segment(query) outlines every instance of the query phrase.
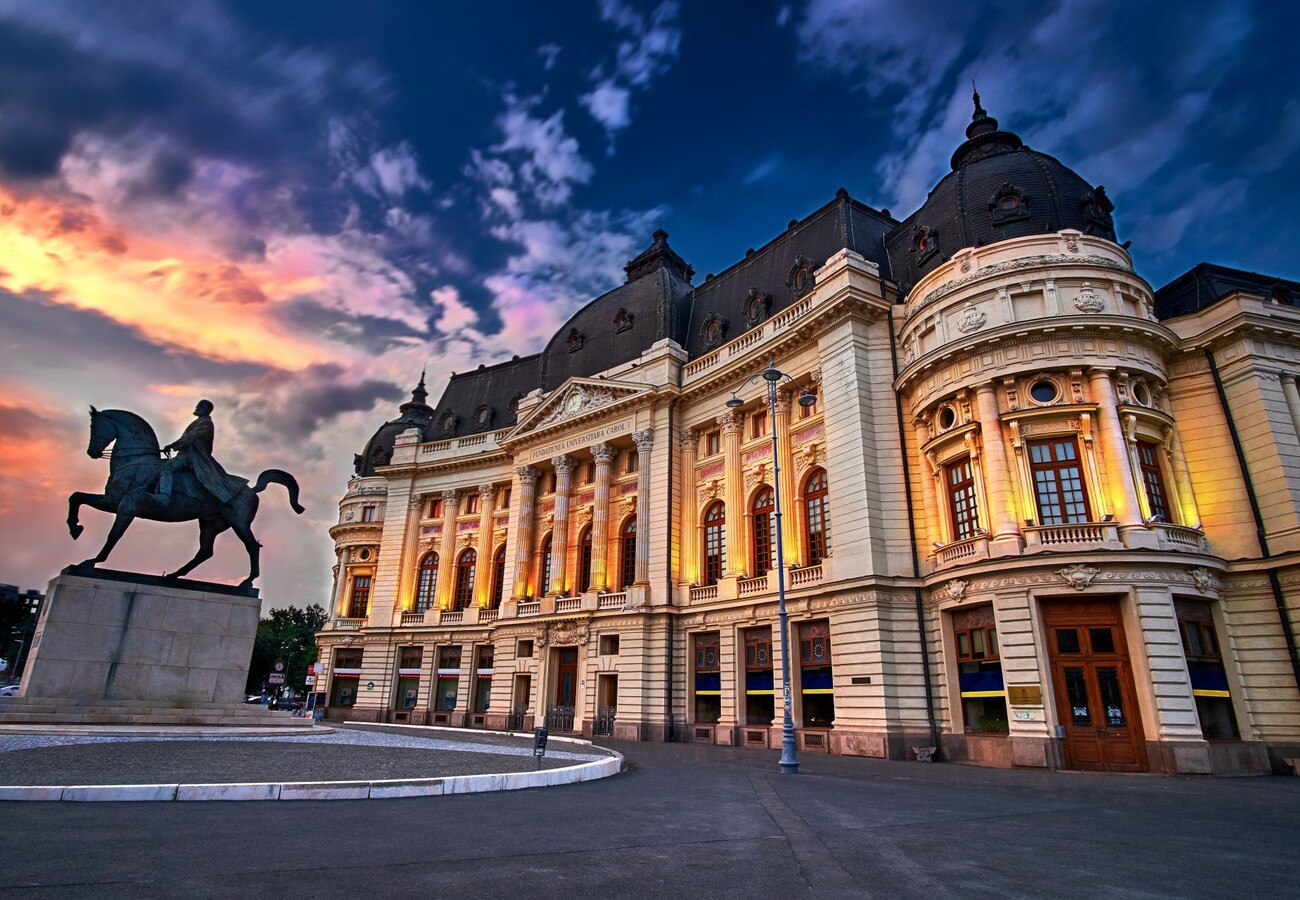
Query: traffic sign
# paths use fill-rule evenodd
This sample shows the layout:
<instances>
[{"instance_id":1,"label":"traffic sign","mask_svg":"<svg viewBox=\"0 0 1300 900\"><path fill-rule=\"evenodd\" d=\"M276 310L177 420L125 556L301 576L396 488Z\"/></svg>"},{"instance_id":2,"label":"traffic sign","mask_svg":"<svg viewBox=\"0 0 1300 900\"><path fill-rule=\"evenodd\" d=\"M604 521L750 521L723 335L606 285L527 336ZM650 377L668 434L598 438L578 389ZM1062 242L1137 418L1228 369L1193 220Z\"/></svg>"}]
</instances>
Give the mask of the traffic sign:
<instances>
[{"instance_id":1,"label":"traffic sign","mask_svg":"<svg viewBox=\"0 0 1300 900\"><path fill-rule=\"evenodd\" d=\"M305 678L305 685L314 685L315 681L315 675L307 675Z\"/></svg>"}]
</instances>

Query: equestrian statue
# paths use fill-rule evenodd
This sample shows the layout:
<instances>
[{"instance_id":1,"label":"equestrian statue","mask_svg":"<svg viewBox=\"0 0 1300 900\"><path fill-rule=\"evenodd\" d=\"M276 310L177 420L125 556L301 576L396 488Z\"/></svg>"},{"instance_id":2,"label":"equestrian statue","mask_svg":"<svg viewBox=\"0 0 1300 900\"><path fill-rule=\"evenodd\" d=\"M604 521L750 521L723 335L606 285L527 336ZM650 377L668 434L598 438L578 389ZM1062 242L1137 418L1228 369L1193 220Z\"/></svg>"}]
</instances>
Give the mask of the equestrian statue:
<instances>
[{"instance_id":1,"label":"equestrian statue","mask_svg":"<svg viewBox=\"0 0 1300 900\"><path fill-rule=\"evenodd\" d=\"M115 520L99 554L82 564L91 567L104 562L135 518L170 522L199 521L199 550L191 560L166 578L180 578L211 557L216 536L230 527L243 543L250 557L250 574L239 586L248 589L259 574L259 545L250 528L259 506L258 494L271 482L285 486L292 509L300 515L305 510L298 502L299 487L293 475L278 469L264 470L251 488L247 479L227 474L212 456L214 427L210 417L214 407L207 399L199 401L194 410L195 419L178 439L160 450L155 433L145 420L130 411L90 409L91 425L87 454L94 459L110 457L109 478L103 494L75 492L69 496L68 528L74 541L84 530L77 517L82 504L115 515ZM175 457L161 458L177 450Z\"/></svg>"}]
</instances>

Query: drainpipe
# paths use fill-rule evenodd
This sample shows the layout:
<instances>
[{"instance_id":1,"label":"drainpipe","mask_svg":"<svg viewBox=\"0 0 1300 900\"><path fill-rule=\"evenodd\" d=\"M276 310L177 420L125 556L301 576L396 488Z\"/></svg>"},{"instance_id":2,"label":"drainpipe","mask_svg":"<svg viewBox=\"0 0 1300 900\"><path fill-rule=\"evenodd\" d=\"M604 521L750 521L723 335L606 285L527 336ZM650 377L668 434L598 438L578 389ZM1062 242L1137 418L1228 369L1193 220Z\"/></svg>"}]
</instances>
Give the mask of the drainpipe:
<instances>
[{"instance_id":1,"label":"drainpipe","mask_svg":"<svg viewBox=\"0 0 1300 900\"><path fill-rule=\"evenodd\" d=\"M1227 423L1240 471L1243 477L1256 529L1257 538L1263 559L1267 560L1272 557L1268 544L1266 531L1255 488L1249 470L1246 458L1228 402L1225 390L1212 349L1206 347L1205 354L1215 385L1220 404ZM1295 682L1300 690L1300 659L1293 630L1286 609L1282 590L1276 569L1268 568L1267 575L1286 644Z\"/></svg>"},{"instance_id":2,"label":"drainpipe","mask_svg":"<svg viewBox=\"0 0 1300 900\"><path fill-rule=\"evenodd\" d=\"M665 685L665 707L668 716L666 736L667 742L673 742L676 738L674 701L675 615L670 608L667 613L667 633ZM669 437L668 442L667 513L671 522L672 515L674 466L673 444L675 435L675 407L678 400L675 396L669 401L668 410ZM672 536L673 529L669 527L666 542L666 580L665 587L669 608L673 605Z\"/></svg>"},{"instance_id":3,"label":"drainpipe","mask_svg":"<svg viewBox=\"0 0 1300 900\"><path fill-rule=\"evenodd\" d=\"M931 743L936 749L934 759L943 760L939 725L935 715L935 700L930 668L930 657L922 590L919 584L913 589L916 613L918 618L918 633L921 649L923 678ZM896 416L902 459L908 530L914 578L920 579L921 575L915 528L915 520L901 394L894 390ZM889 332L893 380L897 381L899 373L895 332L893 327L892 308L886 319ZM886 297L884 278L880 277L881 296Z\"/></svg>"}]
</instances>

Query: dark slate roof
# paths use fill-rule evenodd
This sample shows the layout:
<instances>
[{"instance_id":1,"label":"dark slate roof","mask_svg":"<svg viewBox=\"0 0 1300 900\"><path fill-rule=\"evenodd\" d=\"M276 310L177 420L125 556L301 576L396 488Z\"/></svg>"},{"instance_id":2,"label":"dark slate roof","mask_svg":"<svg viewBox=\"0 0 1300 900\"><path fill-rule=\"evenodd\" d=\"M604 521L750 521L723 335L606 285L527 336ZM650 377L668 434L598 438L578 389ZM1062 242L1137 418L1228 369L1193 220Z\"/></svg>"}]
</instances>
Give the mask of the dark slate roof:
<instances>
[{"instance_id":1,"label":"dark slate roof","mask_svg":"<svg viewBox=\"0 0 1300 900\"><path fill-rule=\"evenodd\" d=\"M934 188L924 204L885 237L894 277L904 292L960 249L981 246L1011 238L1070 229L1115 240L1111 203L1102 187L1094 187L1054 157L1028 148L1014 133L999 130L997 121L983 110L975 93L975 111L967 131L967 140L952 154L952 170Z\"/></svg>"},{"instance_id":2,"label":"dark slate roof","mask_svg":"<svg viewBox=\"0 0 1300 900\"><path fill-rule=\"evenodd\" d=\"M758 250L748 252L744 259L693 289L683 335L679 340L693 359L712 350L707 331L715 318L722 330L720 341L730 341L763 320L787 308L812 286L794 284L795 271L806 266L813 272L841 249L849 248L878 264L886 278L890 271L882 237L897 223L887 214L853 200L843 188L833 200L804 219L792 221L788 229ZM759 317L750 315L753 297L757 295Z\"/></svg>"},{"instance_id":3,"label":"dark slate roof","mask_svg":"<svg viewBox=\"0 0 1300 900\"><path fill-rule=\"evenodd\" d=\"M541 355L541 384L545 391L552 391L571 377L589 377L634 359L656 342L665 338L679 339L681 312L691 288L690 281L693 271L667 244L668 234L661 229L654 232L652 245L626 265L627 282L590 302L571 317L554 335Z\"/></svg>"},{"instance_id":4,"label":"dark slate roof","mask_svg":"<svg viewBox=\"0 0 1300 900\"><path fill-rule=\"evenodd\" d=\"M437 405L430 424L425 431L425 440L432 441L499 429L516 423L515 403L526 394L538 388L541 356L534 354L491 366L482 365L470 372L453 375Z\"/></svg>"},{"instance_id":5,"label":"dark slate roof","mask_svg":"<svg viewBox=\"0 0 1300 900\"><path fill-rule=\"evenodd\" d=\"M1292 306L1300 306L1300 283L1279 278L1202 262L1156 291L1154 297L1154 307L1157 318L1166 319L1193 313L1213 305L1235 291L1242 291L1263 296L1275 302Z\"/></svg>"}]
</instances>

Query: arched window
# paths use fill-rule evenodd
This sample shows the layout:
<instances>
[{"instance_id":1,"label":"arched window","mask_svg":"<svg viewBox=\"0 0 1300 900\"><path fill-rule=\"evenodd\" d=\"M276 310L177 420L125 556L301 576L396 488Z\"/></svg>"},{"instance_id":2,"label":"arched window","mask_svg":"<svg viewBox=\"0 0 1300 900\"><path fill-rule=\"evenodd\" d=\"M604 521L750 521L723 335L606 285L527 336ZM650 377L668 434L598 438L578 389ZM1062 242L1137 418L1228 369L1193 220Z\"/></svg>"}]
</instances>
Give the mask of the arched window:
<instances>
[{"instance_id":1,"label":"arched window","mask_svg":"<svg viewBox=\"0 0 1300 900\"><path fill-rule=\"evenodd\" d=\"M578 588L580 592L590 591L592 562L592 526L588 525L583 531L580 543L579 576Z\"/></svg>"},{"instance_id":2,"label":"arched window","mask_svg":"<svg viewBox=\"0 0 1300 900\"><path fill-rule=\"evenodd\" d=\"M704 585L715 585L720 580L725 563L725 507L721 501L716 501L706 511L704 517Z\"/></svg>"},{"instance_id":3,"label":"arched window","mask_svg":"<svg viewBox=\"0 0 1300 900\"><path fill-rule=\"evenodd\" d=\"M803 492L805 536L805 544L808 565L818 565L826 556L830 537L827 502L828 486L825 470L817 469L806 479Z\"/></svg>"},{"instance_id":4,"label":"arched window","mask_svg":"<svg viewBox=\"0 0 1300 900\"><path fill-rule=\"evenodd\" d=\"M544 539L541 546L540 576L536 591L539 597L544 595L549 591L551 578L552 564L552 538L549 533Z\"/></svg>"},{"instance_id":5,"label":"arched window","mask_svg":"<svg viewBox=\"0 0 1300 900\"><path fill-rule=\"evenodd\" d=\"M751 507L753 523L753 544L754 576L761 576L777 565L776 554L776 526L774 494L770 487L763 486L754 497Z\"/></svg>"},{"instance_id":6,"label":"arched window","mask_svg":"<svg viewBox=\"0 0 1300 900\"><path fill-rule=\"evenodd\" d=\"M636 537L636 516L629 516L624 523L620 534L621 544L620 548L621 576L620 584L625 589L633 584L635 579Z\"/></svg>"},{"instance_id":7,"label":"arched window","mask_svg":"<svg viewBox=\"0 0 1300 900\"><path fill-rule=\"evenodd\" d=\"M433 607L435 600L435 591L439 561L439 555L435 552L429 552L420 560L418 573L415 608L415 612L424 612Z\"/></svg>"},{"instance_id":8,"label":"arched window","mask_svg":"<svg viewBox=\"0 0 1300 900\"><path fill-rule=\"evenodd\" d=\"M457 563L454 603L454 610L463 610L472 603L475 576L476 560L477 555L475 549L469 548L462 552L458 558Z\"/></svg>"},{"instance_id":9,"label":"arched window","mask_svg":"<svg viewBox=\"0 0 1300 900\"><path fill-rule=\"evenodd\" d=\"M494 557L493 580L492 608L499 608L503 595L506 566L506 548L503 543L497 550Z\"/></svg>"}]
</instances>

